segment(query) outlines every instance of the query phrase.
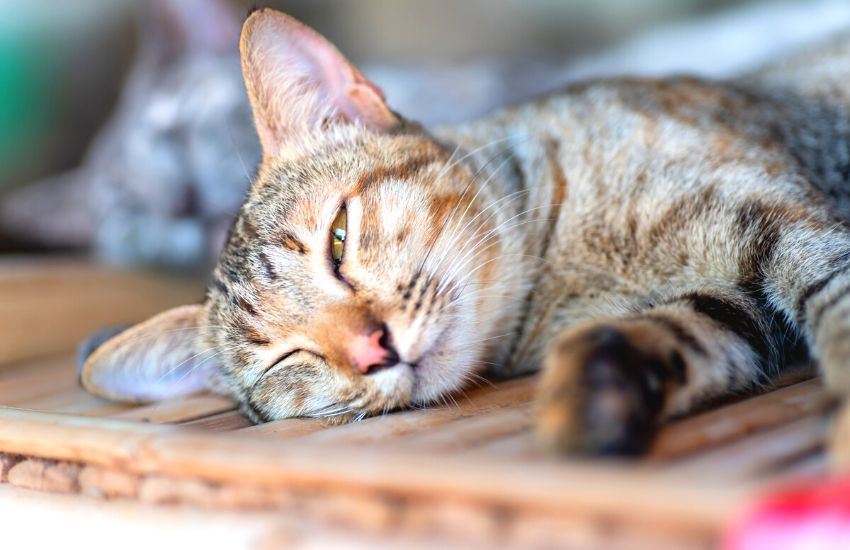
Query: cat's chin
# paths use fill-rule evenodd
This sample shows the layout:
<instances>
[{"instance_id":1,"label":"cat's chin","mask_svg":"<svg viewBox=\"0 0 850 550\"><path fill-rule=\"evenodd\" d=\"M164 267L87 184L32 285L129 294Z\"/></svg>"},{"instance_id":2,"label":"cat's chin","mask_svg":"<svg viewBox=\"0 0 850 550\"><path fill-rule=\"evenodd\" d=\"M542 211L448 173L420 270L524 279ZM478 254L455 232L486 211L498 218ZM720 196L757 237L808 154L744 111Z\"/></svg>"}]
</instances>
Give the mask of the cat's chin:
<instances>
[{"instance_id":1,"label":"cat's chin","mask_svg":"<svg viewBox=\"0 0 850 550\"><path fill-rule=\"evenodd\" d=\"M468 371L455 364L451 365L437 360L424 358L415 365L403 363L375 374L372 382L377 392L382 398L372 405L370 409L378 408L381 413L385 404L390 409L399 409L429 405L440 401L448 395L460 389L470 375ZM375 409L369 412L375 413Z\"/></svg>"},{"instance_id":2,"label":"cat's chin","mask_svg":"<svg viewBox=\"0 0 850 550\"><path fill-rule=\"evenodd\" d=\"M460 359L455 361L448 361L444 359L444 354L434 354L432 360L422 360L414 369L415 380L411 394L411 406L426 406L436 403L444 402L445 398L461 389L473 375L471 366L473 362Z\"/></svg>"}]
</instances>

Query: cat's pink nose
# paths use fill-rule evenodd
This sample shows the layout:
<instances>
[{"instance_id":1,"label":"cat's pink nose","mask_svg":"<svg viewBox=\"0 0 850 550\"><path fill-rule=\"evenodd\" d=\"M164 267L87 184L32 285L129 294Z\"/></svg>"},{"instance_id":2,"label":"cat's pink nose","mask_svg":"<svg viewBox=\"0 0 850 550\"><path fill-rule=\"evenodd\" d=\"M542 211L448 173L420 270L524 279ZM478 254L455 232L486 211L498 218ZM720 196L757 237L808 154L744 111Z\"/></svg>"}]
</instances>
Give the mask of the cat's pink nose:
<instances>
[{"instance_id":1,"label":"cat's pink nose","mask_svg":"<svg viewBox=\"0 0 850 550\"><path fill-rule=\"evenodd\" d=\"M353 363L357 370L363 374L367 374L386 366L391 366L398 361L398 357L396 353L388 344L388 339L384 330L377 330L367 335L356 335L350 338L348 347L350 356Z\"/></svg>"}]
</instances>

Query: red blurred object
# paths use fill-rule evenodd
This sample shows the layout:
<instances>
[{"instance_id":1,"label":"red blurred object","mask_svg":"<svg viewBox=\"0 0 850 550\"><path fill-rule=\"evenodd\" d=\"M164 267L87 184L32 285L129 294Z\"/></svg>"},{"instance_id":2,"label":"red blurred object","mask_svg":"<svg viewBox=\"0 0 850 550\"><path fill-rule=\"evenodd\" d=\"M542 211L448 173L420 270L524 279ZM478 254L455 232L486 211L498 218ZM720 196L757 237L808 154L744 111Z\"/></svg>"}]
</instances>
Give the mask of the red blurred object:
<instances>
[{"instance_id":1,"label":"red blurred object","mask_svg":"<svg viewBox=\"0 0 850 550\"><path fill-rule=\"evenodd\" d=\"M835 479L816 479L770 494L747 509L728 531L723 546L726 550L791 550L850 549L850 475Z\"/></svg>"}]
</instances>

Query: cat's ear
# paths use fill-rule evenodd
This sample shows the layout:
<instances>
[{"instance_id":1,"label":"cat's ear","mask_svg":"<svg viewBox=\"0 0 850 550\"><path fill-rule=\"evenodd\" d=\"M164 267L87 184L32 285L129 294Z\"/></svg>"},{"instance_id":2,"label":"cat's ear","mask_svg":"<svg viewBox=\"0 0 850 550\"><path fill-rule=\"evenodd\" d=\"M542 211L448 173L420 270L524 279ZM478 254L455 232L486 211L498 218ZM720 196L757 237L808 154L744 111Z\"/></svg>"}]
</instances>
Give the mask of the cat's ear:
<instances>
[{"instance_id":1,"label":"cat's ear","mask_svg":"<svg viewBox=\"0 0 850 550\"><path fill-rule=\"evenodd\" d=\"M327 119L336 119L359 123L372 130L380 132L389 131L399 125L399 118L386 106L382 91L372 83L329 42L314 30L287 15L273 10L263 9L250 14L243 27L240 43L243 74L253 110L258 133L266 157L272 156L288 143L301 137L303 132L315 132Z\"/></svg>"},{"instance_id":2,"label":"cat's ear","mask_svg":"<svg viewBox=\"0 0 850 550\"><path fill-rule=\"evenodd\" d=\"M82 386L91 393L114 401L144 403L192 393L207 389L218 367L213 352L201 345L199 327L203 320L204 305L178 307L159 314L144 322L106 337L96 335L86 344L82 346L79 359L80 368L79 375Z\"/></svg>"}]
</instances>

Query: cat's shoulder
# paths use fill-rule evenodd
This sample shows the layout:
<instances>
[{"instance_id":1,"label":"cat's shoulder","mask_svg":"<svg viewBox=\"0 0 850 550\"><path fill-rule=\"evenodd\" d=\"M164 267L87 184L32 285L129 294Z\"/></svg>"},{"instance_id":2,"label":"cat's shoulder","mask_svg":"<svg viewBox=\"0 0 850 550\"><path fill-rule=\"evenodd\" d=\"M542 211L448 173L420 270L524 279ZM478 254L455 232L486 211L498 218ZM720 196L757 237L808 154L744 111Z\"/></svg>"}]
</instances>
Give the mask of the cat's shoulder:
<instances>
[{"instance_id":1,"label":"cat's shoulder","mask_svg":"<svg viewBox=\"0 0 850 550\"><path fill-rule=\"evenodd\" d=\"M605 128L618 135L640 126L662 122L666 132L674 132L683 127L699 132L726 131L733 127L743 130L744 123L751 124L769 112L770 100L755 90L730 81L721 81L683 75L660 78L628 77L596 79L573 83L531 100L498 110L483 118L452 128L450 132L485 136L491 134L506 134L516 128L535 133L553 130L583 134L592 130L594 134L605 133Z\"/></svg>"}]
</instances>

